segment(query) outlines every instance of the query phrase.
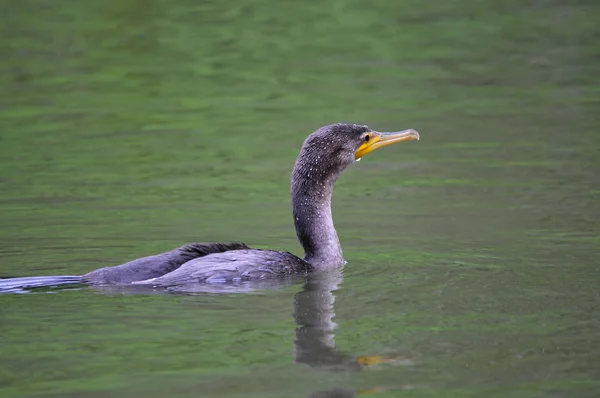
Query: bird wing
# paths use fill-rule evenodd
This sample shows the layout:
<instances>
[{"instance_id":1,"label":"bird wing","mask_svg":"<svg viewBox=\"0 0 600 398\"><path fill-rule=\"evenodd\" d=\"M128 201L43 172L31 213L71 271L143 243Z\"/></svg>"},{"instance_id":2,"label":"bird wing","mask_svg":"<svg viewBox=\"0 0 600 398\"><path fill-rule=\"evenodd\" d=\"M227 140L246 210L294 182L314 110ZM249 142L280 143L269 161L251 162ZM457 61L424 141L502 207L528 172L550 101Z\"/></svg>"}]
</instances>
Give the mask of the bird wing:
<instances>
[{"instance_id":1,"label":"bird wing","mask_svg":"<svg viewBox=\"0 0 600 398\"><path fill-rule=\"evenodd\" d=\"M194 283L232 283L251 280L260 280L269 279L281 275L289 275L308 271L310 265L292 254L285 252L262 250L248 249L244 250L235 250L212 254L191 260L175 270L163 276L142 281L134 282L134 284L139 284L159 286L170 286Z\"/></svg>"},{"instance_id":2,"label":"bird wing","mask_svg":"<svg viewBox=\"0 0 600 398\"><path fill-rule=\"evenodd\" d=\"M177 269L190 261L217 253L221 253L233 250L248 249L245 244L236 242L230 243L193 243L185 245L167 252L137 259L120 265L101 268L84 275L82 277L85 282L93 284L128 284L137 281L141 281L162 276L167 274Z\"/></svg>"}]
</instances>

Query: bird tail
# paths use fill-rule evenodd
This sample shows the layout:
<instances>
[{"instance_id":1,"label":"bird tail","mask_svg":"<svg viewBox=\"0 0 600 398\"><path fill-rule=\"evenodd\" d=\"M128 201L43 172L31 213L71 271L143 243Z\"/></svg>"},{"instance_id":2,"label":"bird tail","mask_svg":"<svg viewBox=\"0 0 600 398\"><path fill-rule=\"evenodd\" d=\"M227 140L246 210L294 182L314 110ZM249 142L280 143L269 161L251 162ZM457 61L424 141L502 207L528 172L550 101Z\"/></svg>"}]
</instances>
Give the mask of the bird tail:
<instances>
[{"instance_id":1,"label":"bird tail","mask_svg":"<svg viewBox=\"0 0 600 398\"><path fill-rule=\"evenodd\" d=\"M42 288L44 287L48 288L66 285L70 285L83 284L82 277L80 276L71 276L65 275L63 276L51 276L29 277L23 277L0 279L0 294L13 293L25 293L29 290L35 288Z\"/></svg>"}]
</instances>

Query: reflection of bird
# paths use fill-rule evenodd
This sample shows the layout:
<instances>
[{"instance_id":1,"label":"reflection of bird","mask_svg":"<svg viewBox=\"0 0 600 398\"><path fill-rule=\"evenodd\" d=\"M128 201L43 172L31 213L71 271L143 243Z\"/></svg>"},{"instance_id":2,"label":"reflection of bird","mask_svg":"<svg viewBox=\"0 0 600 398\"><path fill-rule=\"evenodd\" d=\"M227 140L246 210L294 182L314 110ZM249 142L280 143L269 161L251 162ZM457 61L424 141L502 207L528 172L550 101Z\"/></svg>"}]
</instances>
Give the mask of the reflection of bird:
<instances>
[{"instance_id":1,"label":"reflection of bird","mask_svg":"<svg viewBox=\"0 0 600 398\"><path fill-rule=\"evenodd\" d=\"M305 251L304 260L287 252L251 249L241 243L198 243L187 245L165 253L142 258L117 266L98 269L81 277L66 276L46 277L55 282L34 284L29 286L45 286L59 284L69 284L75 281L93 284L145 284L157 286L179 285L200 282L223 282L251 280L262 280L339 266L343 264L342 250L332 221L331 200L335 181L346 167L377 148L404 141L419 139L418 133L412 130L390 133L382 133L374 131L365 126L349 124L336 124L320 128L307 138L296 161L292 174L291 187L294 221L298 238Z\"/></svg>"},{"instance_id":2,"label":"reflection of bird","mask_svg":"<svg viewBox=\"0 0 600 398\"><path fill-rule=\"evenodd\" d=\"M335 330L338 326L334 321L335 313L334 306L335 300L334 291L338 290L343 278L341 268L329 272L313 274L306 277L303 290L294 295L294 316L296 324L294 347L294 354L296 363L303 363L313 367L334 371L353 371L360 370L360 364L353 358L342 354L337 351L335 341Z\"/></svg>"},{"instance_id":3,"label":"reflection of bird","mask_svg":"<svg viewBox=\"0 0 600 398\"><path fill-rule=\"evenodd\" d=\"M335 340L335 331L338 325L334 322L335 314L334 304L335 300L334 292L339 289L343 279L342 268L311 274L304 277L305 282L303 290L294 295L294 316L296 324L294 346L294 355L295 361L324 371L337 372L359 372L371 366L381 364L412 365L419 354L412 353L405 355L377 355L355 356L347 355L337 350ZM395 390L412 389L412 385L373 386L365 389L342 388L314 391L309 394L308 398L347 398L356 397L360 395Z\"/></svg>"}]
</instances>

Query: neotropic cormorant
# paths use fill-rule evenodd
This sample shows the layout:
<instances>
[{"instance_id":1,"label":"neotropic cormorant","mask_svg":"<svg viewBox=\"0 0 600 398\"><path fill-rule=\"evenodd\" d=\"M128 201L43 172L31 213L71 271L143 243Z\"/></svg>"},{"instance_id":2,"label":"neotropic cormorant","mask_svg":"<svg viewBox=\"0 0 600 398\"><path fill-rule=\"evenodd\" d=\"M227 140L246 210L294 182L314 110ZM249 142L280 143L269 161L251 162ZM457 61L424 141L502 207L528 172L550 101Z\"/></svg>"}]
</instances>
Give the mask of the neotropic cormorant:
<instances>
[{"instance_id":1,"label":"neotropic cormorant","mask_svg":"<svg viewBox=\"0 0 600 398\"><path fill-rule=\"evenodd\" d=\"M334 183L345 168L373 150L403 141L419 139L419 134L412 129L389 133L376 132L366 126L351 124L335 124L319 128L305 140L292 172L291 189L294 222L297 236L305 251L304 260L288 252L248 248L244 243L197 243L189 244L165 253L142 258L120 265L98 269L80 277L67 276L55 277L56 284L67 284L76 281L96 285L116 284L121 285L130 284L160 286L184 285L198 283L219 283L271 279L341 266L344 262L340 243L332 221L331 204ZM59 278L65 278L65 282L61 283Z\"/></svg>"}]
</instances>

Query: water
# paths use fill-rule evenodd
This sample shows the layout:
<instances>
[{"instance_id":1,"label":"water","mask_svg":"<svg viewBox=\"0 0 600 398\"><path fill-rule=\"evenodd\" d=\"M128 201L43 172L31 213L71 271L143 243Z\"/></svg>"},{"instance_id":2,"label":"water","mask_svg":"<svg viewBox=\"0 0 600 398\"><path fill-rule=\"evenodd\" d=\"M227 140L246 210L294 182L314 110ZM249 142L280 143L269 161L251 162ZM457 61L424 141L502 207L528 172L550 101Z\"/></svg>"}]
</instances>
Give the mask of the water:
<instances>
[{"instance_id":1,"label":"water","mask_svg":"<svg viewBox=\"0 0 600 398\"><path fill-rule=\"evenodd\" d=\"M595 397L600 389L600 252L599 63L600 9L595 2L511 1L377 2L170 1L67 1L6 2L1 5L0 93L0 276L76 275L175 247L187 241L240 240L250 245L301 252L294 235L289 203L289 172L304 137L319 126L339 121L365 123L378 130L418 129L423 139L376 151L346 172L335 187L334 216L348 264L342 273L324 279L243 293L181 295L80 288L0 297L0 396L13 397L188 397L325 397L376 394L380 396Z\"/></svg>"}]
</instances>

